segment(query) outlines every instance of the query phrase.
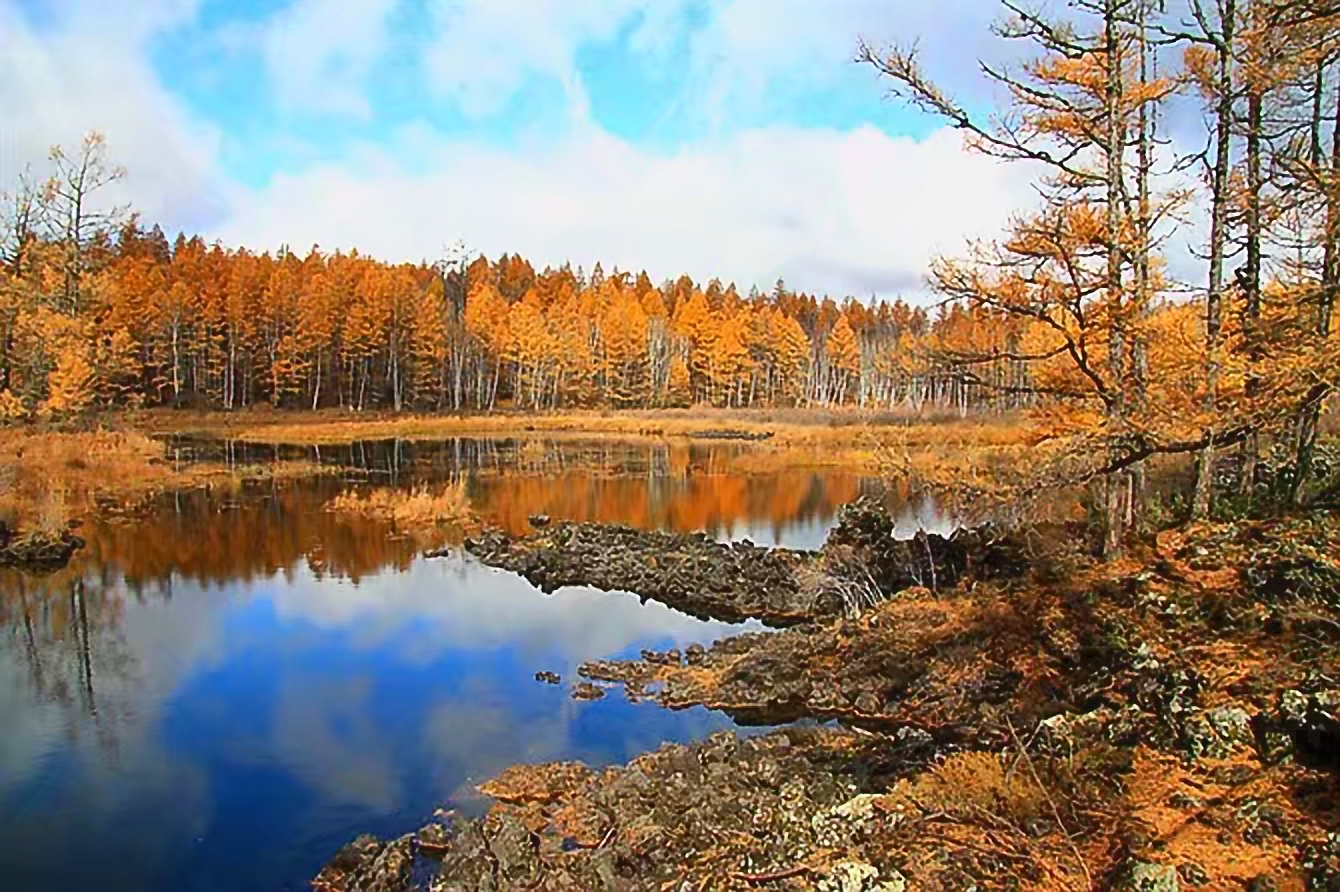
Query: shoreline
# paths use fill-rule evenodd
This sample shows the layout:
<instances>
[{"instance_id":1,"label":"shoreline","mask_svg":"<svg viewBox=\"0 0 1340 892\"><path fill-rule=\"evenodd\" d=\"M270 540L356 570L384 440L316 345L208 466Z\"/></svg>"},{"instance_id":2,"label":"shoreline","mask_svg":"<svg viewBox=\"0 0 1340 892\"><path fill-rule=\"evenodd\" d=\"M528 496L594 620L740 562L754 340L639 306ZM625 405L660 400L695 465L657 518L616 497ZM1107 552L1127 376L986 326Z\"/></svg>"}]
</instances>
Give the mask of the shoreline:
<instances>
[{"instance_id":1,"label":"shoreline","mask_svg":"<svg viewBox=\"0 0 1340 892\"><path fill-rule=\"evenodd\" d=\"M1282 521L1245 521L1167 531L1119 564L1102 564L1056 540L1014 573L972 572L953 585L896 587L878 602L839 616L816 613L787 629L740 633L704 647L585 664L572 694L591 684L622 685L626 696L672 710L704 705L751 725L834 719L838 726L792 727L744 738L725 732L690 745L667 745L603 772L575 763L513 766L478 788L495 801L483 819L435 821L393 841L362 836L339 852L313 881L317 890L408 890L412 874L436 890L503 888L680 889L813 889L895 892L910 889L1305 889L1340 880L1340 651L1340 565L1326 557L1306 577L1275 572L1311 555L1340 554L1340 516L1319 512ZM578 559L589 550L562 529L486 550L520 572L550 576L556 549ZM878 563L878 530L848 511L825 555ZM674 603L656 574L630 578L629 591ZM680 547L647 534L649 549ZM646 555L624 543L634 565Z\"/></svg>"}]
</instances>

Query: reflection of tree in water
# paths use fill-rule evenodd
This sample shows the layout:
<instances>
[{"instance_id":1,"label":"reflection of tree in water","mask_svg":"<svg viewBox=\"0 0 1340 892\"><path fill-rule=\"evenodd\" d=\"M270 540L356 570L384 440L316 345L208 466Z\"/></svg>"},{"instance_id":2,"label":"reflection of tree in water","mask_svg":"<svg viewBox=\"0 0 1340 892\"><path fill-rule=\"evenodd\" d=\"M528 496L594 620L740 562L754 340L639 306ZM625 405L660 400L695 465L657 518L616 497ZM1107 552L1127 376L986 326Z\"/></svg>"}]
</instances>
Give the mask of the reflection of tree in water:
<instances>
[{"instance_id":1,"label":"reflection of tree in water","mask_svg":"<svg viewBox=\"0 0 1340 892\"><path fill-rule=\"evenodd\" d=\"M742 524L781 526L827 518L866 485L854 475L790 469L740 475L731 465L741 448L731 444L632 444L456 439L432 444L368 443L310 451L310 458L347 467L355 474L248 485L240 491L215 492L207 488L165 495L150 513L135 520L95 518L84 527L89 546L66 571L40 578L9 571L0 576L0 620L13 636L35 698L89 716L103 746L115 748L118 705L115 696L135 669L119 625L126 599L171 598L174 581L184 579L208 586L269 579L305 564L314 576L358 580L386 569L407 570L420 548L382 521L324 511L327 501L350 485L408 487L422 481L464 478L474 507L488 522L523 531L531 514L542 513L571 520L625 523L640 527L721 532ZM286 456L285 450L226 444L223 458L238 463Z\"/></svg>"},{"instance_id":2,"label":"reflection of tree in water","mask_svg":"<svg viewBox=\"0 0 1340 892\"><path fill-rule=\"evenodd\" d=\"M326 502L348 486L364 488L464 479L473 508L487 522L517 532L528 529L527 517L540 513L563 519L629 524L638 527L721 533L741 525L770 526L775 533L789 524L825 521L867 484L851 473L790 468L739 473L733 462L745 449L738 444L576 442L547 440L477 440L458 438L432 443L389 441L330 447L276 447L214 442L181 447L182 455L242 464L275 459L302 458L341 468L344 473L304 480L255 484L225 495L201 489L165 497L158 509L134 524L95 522L88 529L92 557L124 574L132 587L153 581L166 588L174 575L208 584L267 579L305 563L317 577L332 576L356 581L388 568L406 569L420 549L384 521L323 511Z\"/></svg>"},{"instance_id":3,"label":"reflection of tree in water","mask_svg":"<svg viewBox=\"0 0 1340 892\"><path fill-rule=\"evenodd\" d=\"M91 729L99 748L114 756L118 750L118 726L128 718L128 708L119 698L136 666L120 626L124 606L119 584L105 573L89 573L84 566L75 566L47 577L32 577L16 571L0 572L0 621L12 639L21 639L11 651L20 653L33 700L58 707L67 717L63 729L71 741L85 728Z\"/></svg>"}]
</instances>

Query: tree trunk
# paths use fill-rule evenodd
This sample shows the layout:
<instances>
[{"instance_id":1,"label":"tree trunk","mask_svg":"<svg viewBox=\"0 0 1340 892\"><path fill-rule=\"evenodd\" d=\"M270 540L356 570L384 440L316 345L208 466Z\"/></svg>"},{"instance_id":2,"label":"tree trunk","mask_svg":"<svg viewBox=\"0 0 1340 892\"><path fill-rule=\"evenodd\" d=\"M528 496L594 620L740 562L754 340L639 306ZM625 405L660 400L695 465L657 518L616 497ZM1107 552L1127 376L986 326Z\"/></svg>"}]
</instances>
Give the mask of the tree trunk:
<instances>
[{"instance_id":1,"label":"tree trunk","mask_svg":"<svg viewBox=\"0 0 1340 892\"><path fill-rule=\"evenodd\" d=\"M1152 163L1151 150L1157 124L1148 101L1142 101L1139 108L1137 157L1138 161L1138 243L1134 266L1137 305L1133 314L1136 324L1131 346L1131 376L1133 410L1139 414L1147 409L1148 366L1148 347L1146 325L1150 312L1152 286L1150 267L1152 224L1150 186ZM1130 470L1129 503L1127 507L1127 518L1130 526L1138 531L1143 530L1147 511L1147 478L1144 462L1138 462ZM1148 12L1148 2L1140 0L1137 41L1139 77L1142 90L1150 84L1151 68L1157 69L1157 59L1150 59L1146 16Z\"/></svg>"},{"instance_id":2,"label":"tree trunk","mask_svg":"<svg viewBox=\"0 0 1340 892\"><path fill-rule=\"evenodd\" d=\"M1260 322L1261 308L1261 244L1262 232L1261 207L1263 183L1261 165L1262 95L1258 88L1248 94L1247 153L1246 260L1240 284L1243 295L1243 331L1248 357L1249 369L1245 383L1245 393L1249 406L1253 406L1260 389L1259 364L1262 358ZM1254 494L1260 446L1257 431L1252 431L1242 445L1242 470L1240 494L1250 502Z\"/></svg>"},{"instance_id":3,"label":"tree trunk","mask_svg":"<svg viewBox=\"0 0 1340 892\"><path fill-rule=\"evenodd\" d=\"M1216 155L1212 178L1212 203L1209 272L1205 319L1206 329L1206 392L1202 409L1211 417L1217 408L1218 379L1220 370L1219 343L1222 321L1223 268L1229 198L1228 191L1233 100L1233 52L1235 21L1235 0L1225 0L1221 15L1221 33L1218 39L1218 103L1216 119ZM1208 517L1211 508L1214 455L1212 420L1204 429L1206 445L1199 454L1191 517L1198 520Z\"/></svg>"},{"instance_id":4,"label":"tree trunk","mask_svg":"<svg viewBox=\"0 0 1340 892\"><path fill-rule=\"evenodd\" d=\"M1122 232L1123 160L1125 141L1125 123L1123 107L1123 78L1118 17L1118 0L1106 0L1104 12L1105 25L1106 105L1107 130L1105 142L1106 158L1106 216L1107 262L1106 283L1110 317L1109 372L1112 390L1106 405L1111 455L1119 458L1120 440L1125 434L1125 355L1123 258L1120 240ZM1108 558L1120 556L1125 538L1125 515L1123 497L1128 487L1124 474L1109 475L1106 485L1103 523L1103 555Z\"/></svg>"}]
</instances>

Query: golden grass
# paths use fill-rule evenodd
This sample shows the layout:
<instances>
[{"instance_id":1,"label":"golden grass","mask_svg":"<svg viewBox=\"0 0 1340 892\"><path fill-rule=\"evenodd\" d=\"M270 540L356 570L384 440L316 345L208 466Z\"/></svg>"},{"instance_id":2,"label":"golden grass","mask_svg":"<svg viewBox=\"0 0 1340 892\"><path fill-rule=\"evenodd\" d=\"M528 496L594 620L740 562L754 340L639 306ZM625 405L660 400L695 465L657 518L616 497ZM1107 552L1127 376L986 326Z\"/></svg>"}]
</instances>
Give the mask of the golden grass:
<instances>
[{"instance_id":1,"label":"golden grass","mask_svg":"<svg viewBox=\"0 0 1340 892\"><path fill-rule=\"evenodd\" d=\"M392 523L401 528L412 528L464 522L473 516L464 483L459 481L436 487L421 484L408 491L378 487L363 494L349 489L328 501L327 510L377 519Z\"/></svg>"},{"instance_id":2,"label":"golden grass","mask_svg":"<svg viewBox=\"0 0 1340 892\"><path fill-rule=\"evenodd\" d=\"M711 408L474 415L357 414L343 411L294 412L261 408L232 413L159 411L142 413L128 422L149 431L208 434L267 444L328 445L371 439L437 440L455 436L542 437L557 439L601 438L629 441L691 439L706 432L727 430L769 438L748 442L750 449L732 465L737 471L772 470L779 466L836 467L873 474L887 470L889 449L920 453L923 465L939 464L949 456L995 449L1014 456L1027 447L1025 419L1012 415L975 419L939 419L853 409L728 410Z\"/></svg>"},{"instance_id":3,"label":"golden grass","mask_svg":"<svg viewBox=\"0 0 1340 892\"><path fill-rule=\"evenodd\" d=\"M272 465L229 468L213 463L190 463L176 467L166 459L165 444L137 431L104 429L80 431L16 427L0 429L0 518L21 529L56 529L68 520L110 505L125 509L167 491L205 485L231 487L246 479L307 476L321 469L303 462L283 462Z\"/></svg>"}]
</instances>

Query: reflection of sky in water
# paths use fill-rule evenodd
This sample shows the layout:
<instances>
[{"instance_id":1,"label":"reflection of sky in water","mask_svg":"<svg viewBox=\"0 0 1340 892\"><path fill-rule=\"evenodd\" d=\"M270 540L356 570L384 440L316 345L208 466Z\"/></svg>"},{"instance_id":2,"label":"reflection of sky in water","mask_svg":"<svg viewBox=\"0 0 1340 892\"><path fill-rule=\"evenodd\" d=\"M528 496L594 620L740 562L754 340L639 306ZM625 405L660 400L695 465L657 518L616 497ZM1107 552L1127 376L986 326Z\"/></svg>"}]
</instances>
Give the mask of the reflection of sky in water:
<instances>
[{"instance_id":1,"label":"reflection of sky in water","mask_svg":"<svg viewBox=\"0 0 1340 892\"><path fill-rule=\"evenodd\" d=\"M94 712L35 698L22 623L11 624L0 648L0 705L7 722L0 749L0 869L6 889L153 889L302 888L318 866L358 831L393 834L410 830L448 799L470 808L470 786L515 762L575 758L597 763L626 760L667 740L693 740L730 722L697 709L679 713L629 703L616 694L594 703L572 702L566 688L579 661L719 638L733 627L694 620L653 602L578 588L546 597L517 577L451 558L417 562L404 574L387 573L353 583L316 579L302 568L248 588L237 584L209 591L178 581L168 598L148 594L142 604L127 595L119 624L90 635ZM41 672L78 679L78 653L51 647L42 655ZM563 688L533 681L540 668L564 674Z\"/></svg>"},{"instance_id":2,"label":"reflection of sky in water","mask_svg":"<svg viewBox=\"0 0 1340 892\"><path fill-rule=\"evenodd\" d=\"M91 543L81 561L86 597L76 598L75 569L38 583L0 576L0 889L198 890L300 888L339 847L361 831L390 836L410 831L448 800L466 810L480 807L471 786L516 762L580 759L595 764L623 762L668 740L690 741L731 723L703 710L669 712L614 695L590 704L567 696L578 662L721 638L739 628L702 622L625 594L570 588L546 597L521 579L460 557L411 561L406 571L366 572L405 556L378 527L335 524L320 506L342 483L314 480L273 491L261 486L244 510L224 510L202 494L169 500L144 526L89 528ZM491 442L457 441L426 447L368 451L359 445L321 459L373 467L385 458L390 475L437 478L479 470L472 494L483 512L522 525L531 512L673 529L704 529L718 538L813 550L824 542L839 503L858 494L859 480L803 471L734 477L723 463L734 447L547 447L537 453ZM950 530L933 506L896 504L900 533ZM309 563L362 574L361 582L313 575ZM563 674L562 688L533 681L542 668ZM143 594L119 580L121 573L146 581Z\"/></svg>"}]
</instances>

